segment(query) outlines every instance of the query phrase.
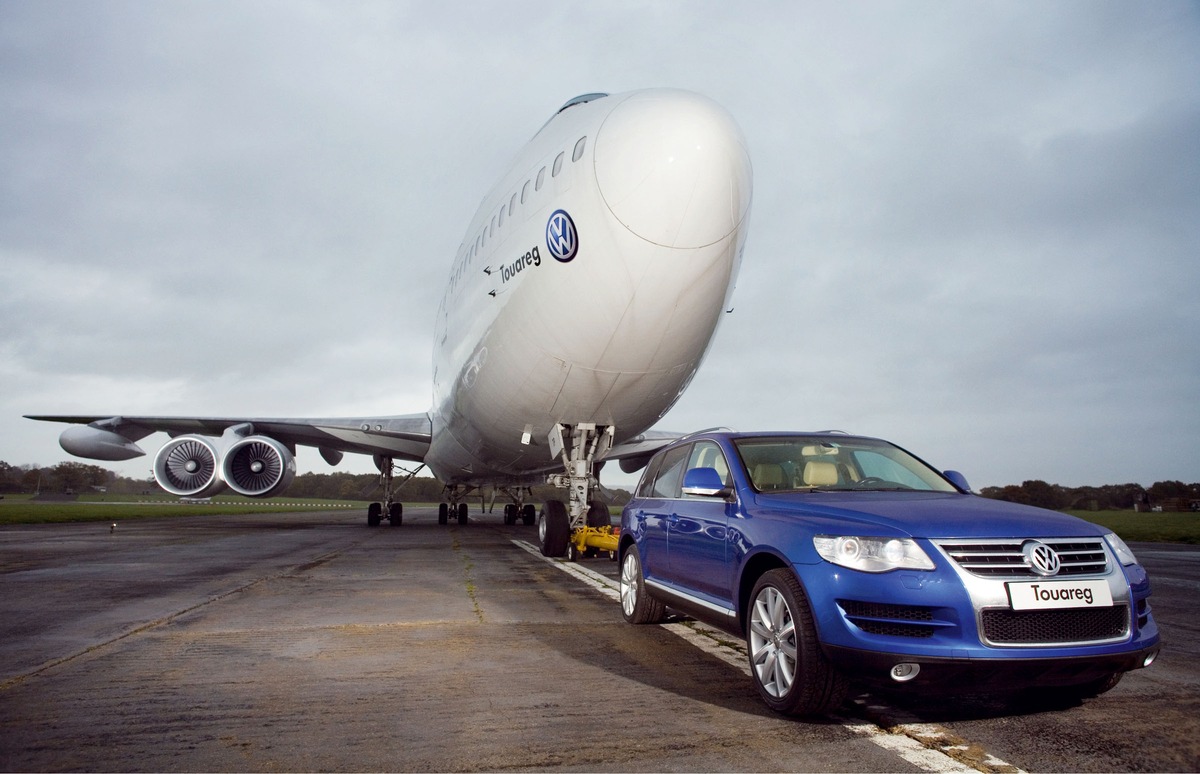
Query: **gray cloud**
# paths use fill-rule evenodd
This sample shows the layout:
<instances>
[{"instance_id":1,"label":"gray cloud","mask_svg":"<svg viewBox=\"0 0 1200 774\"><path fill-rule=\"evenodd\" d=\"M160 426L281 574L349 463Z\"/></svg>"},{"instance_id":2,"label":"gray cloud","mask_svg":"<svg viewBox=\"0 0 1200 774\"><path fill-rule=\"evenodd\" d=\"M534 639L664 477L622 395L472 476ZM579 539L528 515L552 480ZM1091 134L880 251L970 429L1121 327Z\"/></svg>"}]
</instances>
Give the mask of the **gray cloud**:
<instances>
[{"instance_id":1,"label":"gray cloud","mask_svg":"<svg viewBox=\"0 0 1200 774\"><path fill-rule=\"evenodd\" d=\"M920 4L686 3L522 4L26 2L0 4L0 362L0 460L49 464L63 458L54 428L18 418L32 411L316 415L421 411L429 406L431 323L452 256L476 204L509 159L563 101L576 93L667 85L696 89L727 105L746 133L755 165L754 219L738 291L704 367L663 427L840 428L889 437L939 465L962 468L977 486L1041 478L1066 484L1200 478L1200 365L1195 288L1200 287L1200 14L1192 3Z\"/></svg>"}]
</instances>

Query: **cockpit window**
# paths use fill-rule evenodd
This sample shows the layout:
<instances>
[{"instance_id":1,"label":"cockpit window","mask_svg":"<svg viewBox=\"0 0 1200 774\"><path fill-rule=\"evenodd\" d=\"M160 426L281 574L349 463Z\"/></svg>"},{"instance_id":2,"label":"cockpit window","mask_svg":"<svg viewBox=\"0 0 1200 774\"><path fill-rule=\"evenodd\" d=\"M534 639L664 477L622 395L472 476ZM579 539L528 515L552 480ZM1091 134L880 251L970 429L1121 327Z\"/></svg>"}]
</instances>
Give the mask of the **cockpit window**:
<instances>
[{"instance_id":1,"label":"cockpit window","mask_svg":"<svg viewBox=\"0 0 1200 774\"><path fill-rule=\"evenodd\" d=\"M609 96L607 93L588 93L573 98L569 100L558 110L556 114L564 111L571 107L589 102Z\"/></svg>"}]
</instances>

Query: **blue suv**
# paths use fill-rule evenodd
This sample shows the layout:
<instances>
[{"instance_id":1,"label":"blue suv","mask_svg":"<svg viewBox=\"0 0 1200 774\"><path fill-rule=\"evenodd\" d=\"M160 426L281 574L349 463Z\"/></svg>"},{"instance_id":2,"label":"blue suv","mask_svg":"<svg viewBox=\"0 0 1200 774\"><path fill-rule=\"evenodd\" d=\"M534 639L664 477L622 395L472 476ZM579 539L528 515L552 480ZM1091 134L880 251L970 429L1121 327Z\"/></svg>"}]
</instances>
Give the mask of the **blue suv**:
<instances>
[{"instance_id":1,"label":"blue suv","mask_svg":"<svg viewBox=\"0 0 1200 774\"><path fill-rule=\"evenodd\" d=\"M1115 686L1125 671L1150 665L1159 651L1159 632L1151 615L1149 578L1126 544L1112 532L1066 514L978 497L956 471L940 472L889 441L836 433L742 433L711 431L680 439L653 456L623 514L619 550L621 602L624 619L637 624L663 621L668 607L745 637L753 679L762 698L772 709L789 714L816 714L840 705L849 681L904 690L966 693L1022 690L1071 701L1094 696Z\"/></svg>"}]
</instances>

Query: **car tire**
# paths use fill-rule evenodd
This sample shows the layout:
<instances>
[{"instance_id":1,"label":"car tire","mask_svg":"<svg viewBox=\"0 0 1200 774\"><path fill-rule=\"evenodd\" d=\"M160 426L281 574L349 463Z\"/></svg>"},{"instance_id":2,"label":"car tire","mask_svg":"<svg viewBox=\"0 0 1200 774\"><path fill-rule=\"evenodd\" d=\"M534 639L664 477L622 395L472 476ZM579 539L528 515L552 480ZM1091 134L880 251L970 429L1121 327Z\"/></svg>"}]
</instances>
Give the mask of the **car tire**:
<instances>
[{"instance_id":1,"label":"car tire","mask_svg":"<svg viewBox=\"0 0 1200 774\"><path fill-rule=\"evenodd\" d=\"M816 715L835 708L842 703L846 690L846 680L824 655L817 637L812 613L803 589L793 573L785 569L775 569L763 574L752 589L746 623L746 639L752 677L763 701L776 712L792 715Z\"/></svg>"},{"instance_id":2,"label":"car tire","mask_svg":"<svg viewBox=\"0 0 1200 774\"><path fill-rule=\"evenodd\" d=\"M623 616L627 622L634 624L652 624L662 622L666 616L666 605L648 595L645 588L640 559L636 545L631 545L627 550L622 560L620 576L620 598Z\"/></svg>"}]
</instances>

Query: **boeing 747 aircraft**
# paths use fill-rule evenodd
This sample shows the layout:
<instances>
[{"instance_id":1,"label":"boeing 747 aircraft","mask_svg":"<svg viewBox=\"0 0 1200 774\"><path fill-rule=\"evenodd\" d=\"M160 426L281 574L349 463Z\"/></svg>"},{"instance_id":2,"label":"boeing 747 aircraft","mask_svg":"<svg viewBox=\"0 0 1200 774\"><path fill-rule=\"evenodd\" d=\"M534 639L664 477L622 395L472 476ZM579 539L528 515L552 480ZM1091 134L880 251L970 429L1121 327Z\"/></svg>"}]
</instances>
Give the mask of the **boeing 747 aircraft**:
<instances>
[{"instance_id":1,"label":"boeing 747 aircraft","mask_svg":"<svg viewBox=\"0 0 1200 774\"><path fill-rule=\"evenodd\" d=\"M172 436L154 459L154 476L164 489L179 496L206 497L226 488L246 496L267 497L281 493L294 478L296 445L313 446L333 466L347 453L373 455L384 476L384 502L371 504L367 522L401 524L403 509L393 498L392 476L397 460L423 463L447 488L439 519L467 520L466 495L488 485L511 499L505 519L534 522L531 485L548 482L567 490L565 499L544 502L538 520L542 553L555 557L567 552L573 531L608 522L607 510L591 501L601 464L615 459L631 473L677 434L647 431L678 400L698 368L732 292L746 239L753 175L744 140L732 117L712 100L683 90L651 89L613 95L589 94L570 100L541 128L483 200L458 249L434 324L433 403L427 413L382 417L316 419L231 417L213 418L93 415L28 417L72 424L60 437L61 446L72 455L101 460L124 460L145 454L136 442L159 430Z\"/></svg>"}]
</instances>

